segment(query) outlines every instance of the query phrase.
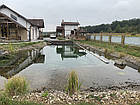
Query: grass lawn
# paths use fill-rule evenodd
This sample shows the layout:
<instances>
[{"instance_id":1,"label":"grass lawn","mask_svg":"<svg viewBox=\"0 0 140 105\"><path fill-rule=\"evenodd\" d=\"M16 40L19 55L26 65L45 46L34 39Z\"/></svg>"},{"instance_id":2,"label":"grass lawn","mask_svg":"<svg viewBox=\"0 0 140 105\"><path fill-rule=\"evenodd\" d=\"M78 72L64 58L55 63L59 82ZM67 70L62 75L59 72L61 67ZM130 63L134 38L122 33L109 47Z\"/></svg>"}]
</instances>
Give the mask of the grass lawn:
<instances>
[{"instance_id":1,"label":"grass lawn","mask_svg":"<svg viewBox=\"0 0 140 105\"><path fill-rule=\"evenodd\" d=\"M140 57L140 47L134 46L124 45L124 46L120 44L113 43L111 44L107 42L93 41L78 41L84 44L88 44L94 46L104 48L109 50L107 51L113 52L111 51L120 52L126 54L128 54L136 57Z\"/></svg>"}]
</instances>

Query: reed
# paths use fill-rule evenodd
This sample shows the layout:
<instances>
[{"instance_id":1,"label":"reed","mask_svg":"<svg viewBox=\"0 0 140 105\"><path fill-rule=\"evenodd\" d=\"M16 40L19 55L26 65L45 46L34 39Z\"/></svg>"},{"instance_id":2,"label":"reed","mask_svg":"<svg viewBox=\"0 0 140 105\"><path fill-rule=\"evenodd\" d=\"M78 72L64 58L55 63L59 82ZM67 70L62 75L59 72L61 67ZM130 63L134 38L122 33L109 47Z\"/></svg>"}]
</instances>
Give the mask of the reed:
<instances>
[{"instance_id":1,"label":"reed","mask_svg":"<svg viewBox=\"0 0 140 105\"><path fill-rule=\"evenodd\" d=\"M77 73L74 71L73 71L69 73L68 82L68 86L67 84L66 91L70 94L75 94L73 93L78 92L79 88L80 90L81 84L79 81Z\"/></svg>"}]
</instances>

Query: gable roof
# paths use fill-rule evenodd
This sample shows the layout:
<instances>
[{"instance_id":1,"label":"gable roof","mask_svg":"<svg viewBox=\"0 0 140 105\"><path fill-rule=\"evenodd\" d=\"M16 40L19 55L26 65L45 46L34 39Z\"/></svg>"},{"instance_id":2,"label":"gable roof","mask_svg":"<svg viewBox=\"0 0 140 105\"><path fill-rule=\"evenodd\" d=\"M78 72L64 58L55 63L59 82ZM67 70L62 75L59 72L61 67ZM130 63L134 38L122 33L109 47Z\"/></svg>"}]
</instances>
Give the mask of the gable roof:
<instances>
[{"instance_id":1,"label":"gable roof","mask_svg":"<svg viewBox=\"0 0 140 105\"><path fill-rule=\"evenodd\" d=\"M27 28L17 22L10 18L6 15L0 12L0 15L5 17L12 22L14 22L14 23L19 25L21 27L26 29Z\"/></svg>"},{"instance_id":2,"label":"gable roof","mask_svg":"<svg viewBox=\"0 0 140 105\"><path fill-rule=\"evenodd\" d=\"M17 15L19 16L17 17L20 17L27 21L28 22L32 25L36 26L40 28L44 28L44 20L42 19L28 19L18 13L10 8L3 4L3 5L0 6L0 9L5 8L6 8L13 12Z\"/></svg>"},{"instance_id":3,"label":"gable roof","mask_svg":"<svg viewBox=\"0 0 140 105\"><path fill-rule=\"evenodd\" d=\"M29 21L34 25L40 28L44 28L44 20L42 19L28 19L28 21Z\"/></svg>"},{"instance_id":4,"label":"gable roof","mask_svg":"<svg viewBox=\"0 0 140 105\"><path fill-rule=\"evenodd\" d=\"M62 22L61 25L80 25L79 22Z\"/></svg>"},{"instance_id":5,"label":"gable roof","mask_svg":"<svg viewBox=\"0 0 140 105\"><path fill-rule=\"evenodd\" d=\"M0 9L5 8L6 8L13 12L17 15L19 16L17 17L20 17L29 22L30 23L27 18L26 18L15 11L3 4L3 5L0 6Z\"/></svg>"}]
</instances>

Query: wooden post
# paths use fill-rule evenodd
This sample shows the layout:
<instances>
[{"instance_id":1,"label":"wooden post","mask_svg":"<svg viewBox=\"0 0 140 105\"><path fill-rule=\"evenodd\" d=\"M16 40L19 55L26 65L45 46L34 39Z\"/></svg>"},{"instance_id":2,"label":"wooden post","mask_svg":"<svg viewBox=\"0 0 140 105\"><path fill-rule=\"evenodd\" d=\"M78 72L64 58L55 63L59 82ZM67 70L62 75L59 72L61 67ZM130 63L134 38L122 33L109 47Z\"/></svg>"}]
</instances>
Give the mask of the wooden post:
<instances>
[{"instance_id":1,"label":"wooden post","mask_svg":"<svg viewBox=\"0 0 140 105\"><path fill-rule=\"evenodd\" d=\"M2 33L2 37L5 37L4 32L5 28L4 30L4 24L2 24L2 28L3 32Z\"/></svg>"},{"instance_id":2,"label":"wooden post","mask_svg":"<svg viewBox=\"0 0 140 105\"><path fill-rule=\"evenodd\" d=\"M102 43L102 31L100 34L100 40Z\"/></svg>"},{"instance_id":3,"label":"wooden post","mask_svg":"<svg viewBox=\"0 0 140 105\"><path fill-rule=\"evenodd\" d=\"M112 41L112 36L109 32L109 43L113 42Z\"/></svg>"},{"instance_id":4,"label":"wooden post","mask_svg":"<svg viewBox=\"0 0 140 105\"><path fill-rule=\"evenodd\" d=\"M19 35L18 30L18 25L16 25L16 33L17 31L16 36L17 41L18 39L18 33Z\"/></svg>"},{"instance_id":5,"label":"wooden post","mask_svg":"<svg viewBox=\"0 0 140 105\"><path fill-rule=\"evenodd\" d=\"M7 21L7 39L9 39L9 26Z\"/></svg>"},{"instance_id":6,"label":"wooden post","mask_svg":"<svg viewBox=\"0 0 140 105\"><path fill-rule=\"evenodd\" d=\"M2 37L1 27L1 23L0 26L0 37Z\"/></svg>"},{"instance_id":7,"label":"wooden post","mask_svg":"<svg viewBox=\"0 0 140 105\"><path fill-rule=\"evenodd\" d=\"M125 43L125 35L123 33L121 39L121 44L124 45Z\"/></svg>"},{"instance_id":8,"label":"wooden post","mask_svg":"<svg viewBox=\"0 0 140 105\"><path fill-rule=\"evenodd\" d=\"M94 41L96 41L96 34L94 34Z\"/></svg>"}]
</instances>

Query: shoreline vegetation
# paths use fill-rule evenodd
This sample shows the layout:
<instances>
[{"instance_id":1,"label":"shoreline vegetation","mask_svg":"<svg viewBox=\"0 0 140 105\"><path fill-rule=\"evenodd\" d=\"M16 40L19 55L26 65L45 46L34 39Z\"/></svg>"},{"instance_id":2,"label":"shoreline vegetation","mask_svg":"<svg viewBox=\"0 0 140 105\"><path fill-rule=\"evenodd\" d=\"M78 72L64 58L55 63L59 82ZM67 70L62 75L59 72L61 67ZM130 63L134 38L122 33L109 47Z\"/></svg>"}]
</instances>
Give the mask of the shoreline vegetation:
<instances>
[{"instance_id":1,"label":"shoreline vegetation","mask_svg":"<svg viewBox=\"0 0 140 105\"><path fill-rule=\"evenodd\" d=\"M43 41L39 42L41 41L37 42L24 42L12 43L8 42L10 43L1 43L0 46L0 51L3 51L4 54L18 52L16 51L25 50L29 50L37 48L42 48L43 45L44 47L44 42Z\"/></svg>"},{"instance_id":2,"label":"shoreline vegetation","mask_svg":"<svg viewBox=\"0 0 140 105\"><path fill-rule=\"evenodd\" d=\"M111 43L111 44L108 42L103 42L91 40L92 41L78 41L76 42L80 42L80 43L89 45L97 47L106 49L107 51L108 49L108 53L117 52L122 54L122 56L125 55L123 56L128 55L134 56L139 58L140 56L140 52L139 54L140 48L139 46L124 45L123 45L116 43Z\"/></svg>"}]
</instances>

